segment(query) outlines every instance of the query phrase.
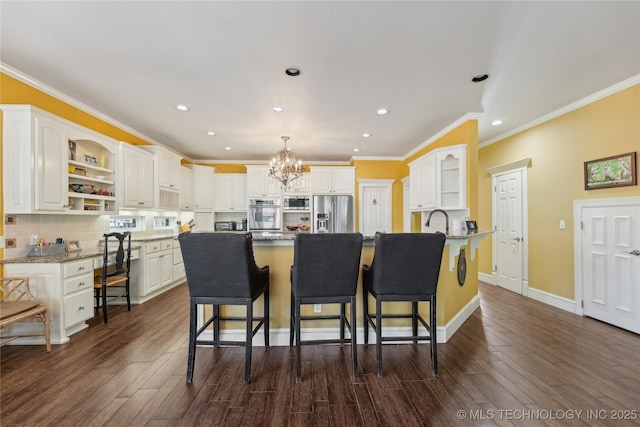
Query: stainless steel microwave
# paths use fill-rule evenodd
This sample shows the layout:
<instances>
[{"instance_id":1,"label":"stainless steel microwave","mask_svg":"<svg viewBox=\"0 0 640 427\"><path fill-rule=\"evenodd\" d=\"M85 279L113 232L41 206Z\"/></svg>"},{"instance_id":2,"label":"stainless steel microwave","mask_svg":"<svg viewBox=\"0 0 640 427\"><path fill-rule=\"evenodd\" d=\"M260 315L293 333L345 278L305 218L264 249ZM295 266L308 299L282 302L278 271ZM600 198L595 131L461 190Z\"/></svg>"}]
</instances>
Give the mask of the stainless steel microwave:
<instances>
[{"instance_id":1,"label":"stainless steel microwave","mask_svg":"<svg viewBox=\"0 0 640 427\"><path fill-rule=\"evenodd\" d=\"M283 210L287 211L294 210L310 210L310 196L283 196Z\"/></svg>"}]
</instances>

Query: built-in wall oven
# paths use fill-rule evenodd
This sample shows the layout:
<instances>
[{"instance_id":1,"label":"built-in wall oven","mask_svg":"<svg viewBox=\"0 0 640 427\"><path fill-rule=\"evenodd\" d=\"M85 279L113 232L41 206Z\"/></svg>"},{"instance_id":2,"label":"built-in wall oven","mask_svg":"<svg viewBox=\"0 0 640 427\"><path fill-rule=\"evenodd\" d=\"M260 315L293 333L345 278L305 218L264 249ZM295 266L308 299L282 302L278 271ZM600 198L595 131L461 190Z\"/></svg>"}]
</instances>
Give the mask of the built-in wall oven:
<instances>
[{"instance_id":1,"label":"built-in wall oven","mask_svg":"<svg viewBox=\"0 0 640 427\"><path fill-rule=\"evenodd\" d=\"M280 199L249 199L249 206L248 225L249 231L272 230L281 230L281 216L282 218Z\"/></svg>"}]
</instances>

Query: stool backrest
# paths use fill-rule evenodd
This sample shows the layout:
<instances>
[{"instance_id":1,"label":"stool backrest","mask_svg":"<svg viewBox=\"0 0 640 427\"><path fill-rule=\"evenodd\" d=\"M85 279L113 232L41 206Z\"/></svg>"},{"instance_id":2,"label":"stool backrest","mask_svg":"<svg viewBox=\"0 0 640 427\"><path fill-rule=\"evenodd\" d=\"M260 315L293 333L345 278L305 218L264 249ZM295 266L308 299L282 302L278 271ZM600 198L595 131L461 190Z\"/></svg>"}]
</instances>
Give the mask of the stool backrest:
<instances>
[{"instance_id":1,"label":"stool backrest","mask_svg":"<svg viewBox=\"0 0 640 427\"><path fill-rule=\"evenodd\" d=\"M253 255L252 238L250 233L196 233L187 232L179 234L178 238L182 254L189 291L191 297L251 297L254 274L257 269Z\"/></svg>"},{"instance_id":2,"label":"stool backrest","mask_svg":"<svg viewBox=\"0 0 640 427\"><path fill-rule=\"evenodd\" d=\"M444 234L418 233L376 233L374 256L371 267L373 274L372 288L376 294L409 295L428 295L435 294L438 280L444 245L446 238Z\"/></svg>"},{"instance_id":3,"label":"stool backrest","mask_svg":"<svg viewBox=\"0 0 640 427\"><path fill-rule=\"evenodd\" d=\"M301 297L337 296L344 296L355 295L359 272L363 238L361 233L328 233L324 234L297 234L294 243L294 262L291 274L292 285L294 294Z\"/></svg>"}]
</instances>

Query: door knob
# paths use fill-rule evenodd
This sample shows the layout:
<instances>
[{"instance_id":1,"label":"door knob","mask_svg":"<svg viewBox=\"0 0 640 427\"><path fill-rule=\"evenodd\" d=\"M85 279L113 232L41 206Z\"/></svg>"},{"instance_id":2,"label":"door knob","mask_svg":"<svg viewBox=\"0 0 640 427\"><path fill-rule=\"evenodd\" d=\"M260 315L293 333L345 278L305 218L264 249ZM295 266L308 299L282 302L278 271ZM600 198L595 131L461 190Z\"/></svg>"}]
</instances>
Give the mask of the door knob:
<instances>
[{"instance_id":1,"label":"door knob","mask_svg":"<svg viewBox=\"0 0 640 427\"><path fill-rule=\"evenodd\" d=\"M636 256L640 256L640 250L635 249L635 250L624 252L625 253L630 254Z\"/></svg>"},{"instance_id":2,"label":"door knob","mask_svg":"<svg viewBox=\"0 0 640 427\"><path fill-rule=\"evenodd\" d=\"M517 238L512 238L512 240L519 241L524 240L519 237L515 237Z\"/></svg>"}]
</instances>

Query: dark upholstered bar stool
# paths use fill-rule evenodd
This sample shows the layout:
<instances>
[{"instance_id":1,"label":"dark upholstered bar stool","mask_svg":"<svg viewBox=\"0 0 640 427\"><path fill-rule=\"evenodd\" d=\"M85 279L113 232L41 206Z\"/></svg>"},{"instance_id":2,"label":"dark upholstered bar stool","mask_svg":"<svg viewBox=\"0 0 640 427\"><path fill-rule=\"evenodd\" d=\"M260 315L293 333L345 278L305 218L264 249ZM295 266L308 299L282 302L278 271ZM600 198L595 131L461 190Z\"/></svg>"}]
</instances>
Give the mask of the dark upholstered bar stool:
<instances>
[{"instance_id":1,"label":"dark upholstered bar stool","mask_svg":"<svg viewBox=\"0 0 640 427\"><path fill-rule=\"evenodd\" d=\"M436 301L436 291L444 245L446 238L444 234L410 233L384 234L376 233L374 256L371 266L363 265L363 303L365 323L364 340L368 345L368 326L371 325L377 336L376 345L378 376L382 376L382 341L412 341L416 344L418 340L430 341L432 374L437 377ZM387 337L382 336L382 322L383 318L412 318L412 335ZM382 314L382 301L408 301L412 303L412 314ZM428 323L418 314L418 301L429 301L430 318ZM376 298L375 314L370 314L368 300L369 293ZM418 336L418 320L427 329L429 336Z\"/></svg>"},{"instance_id":2,"label":"dark upholstered bar stool","mask_svg":"<svg viewBox=\"0 0 640 427\"><path fill-rule=\"evenodd\" d=\"M301 382L301 344L340 342L345 343L345 324L350 332L353 377L357 377L356 320L356 291L359 272L363 238L360 233L339 233L335 234L297 234L294 243L294 262L291 268L291 303L290 346L296 343L296 381ZM301 341L301 320L340 319L340 340ZM340 315L301 316L301 304L335 304L340 304ZM350 303L350 322L346 317L346 303Z\"/></svg>"},{"instance_id":3,"label":"dark upholstered bar stool","mask_svg":"<svg viewBox=\"0 0 640 427\"><path fill-rule=\"evenodd\" d=\"M196 349L196 345L225 345L246 346L244 383L249 383L250 379L252 342L254 336L263 325L265 346L269 348L269 266L259 267L255 264L251 233L187 233L180 234L178 238L183 256L190 297L190 322L187 382L192 383ZM246 341L220 341L220 320L225 321L242 321L246 323ZM220 305L246 305L246 317L233 316L229 317L220 315ZM212 304L214 314L197 330L197 305ZM253 313L253 302L264 293L264 317L256 317ZM198 340L198 336L213 323L213 341Z\"/></svg>"}]
</instances>

